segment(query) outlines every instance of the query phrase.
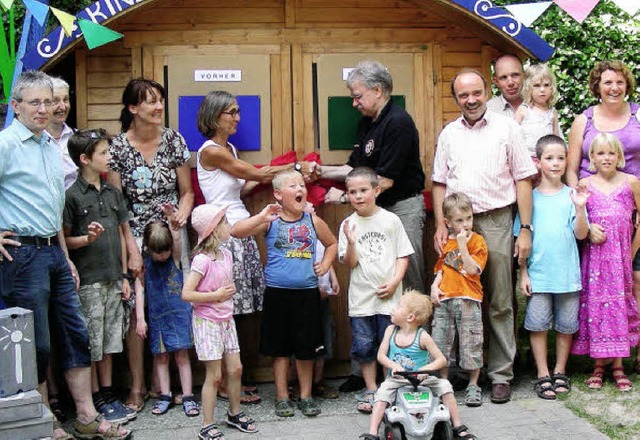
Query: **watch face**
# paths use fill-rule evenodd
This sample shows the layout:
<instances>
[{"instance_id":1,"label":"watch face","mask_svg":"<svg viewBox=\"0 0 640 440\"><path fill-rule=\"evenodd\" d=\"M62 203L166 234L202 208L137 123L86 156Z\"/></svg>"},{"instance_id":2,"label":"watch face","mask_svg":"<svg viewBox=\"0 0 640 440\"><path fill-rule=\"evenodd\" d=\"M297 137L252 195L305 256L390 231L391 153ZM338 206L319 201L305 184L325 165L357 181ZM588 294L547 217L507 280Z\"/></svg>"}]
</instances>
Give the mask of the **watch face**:
<instances>
[{"instance_id":1,"label":"watch face","mask_svg":"<svg viewBox=\"0 0 640 440\"><path fill-rule=\"evenodd\" d=\"M301 171L302 168L300 163L295 163L294 165L294 169L297 171Z\"/></svg>"}]
</instances>

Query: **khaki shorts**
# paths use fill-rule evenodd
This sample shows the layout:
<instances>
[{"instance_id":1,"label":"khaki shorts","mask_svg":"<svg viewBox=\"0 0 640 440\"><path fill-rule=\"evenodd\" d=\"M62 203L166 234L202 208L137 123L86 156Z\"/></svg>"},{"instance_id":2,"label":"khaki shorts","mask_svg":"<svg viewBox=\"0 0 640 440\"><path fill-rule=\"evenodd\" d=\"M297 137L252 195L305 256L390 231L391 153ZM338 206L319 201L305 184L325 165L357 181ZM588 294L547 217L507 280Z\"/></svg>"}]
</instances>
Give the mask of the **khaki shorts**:
<instances>
[{"instance_id":1,"label":"khaki shorts","mask_svg":"<svg viewBox=\"0 0 640 440\"><path fill-rule=\"evenodd\" d=\"M375 402L382 401L387 403L390 405L395 402L398 389L411 384L407 378L387 377L377 390L375 396ZM441 396L448 393L453 393L453 388L448 380L439 378L434 376L430 376L421 382L421 385L429 387L436 396Z\"/></svg>"},{"instance_id":2,"label":"khaki shorts","mask_svg":"<svg viewBox=\"0 0 640 440\"><path fill-rule=\"evenodd\" d=\"M91 358L92 362L101 361L104 354L122 353L123 349L123 315L122 292L122 281L107 281L80 286L78 294L89 332Z\"/></svg>"},{"instance_id":3,"label":"khaki shorts","mask_svg":"<svg viewBox=\"0 0 640 440\"><path fill-rule=\"evenodd\" d=\"M476 370L481 368L483 363L483 332L481 303L459 297L440 302L440 307L435 308L434 317L432 324L432 339L448 360L455 349L454 344L457 334L458 346L458 362L461 369L468 370Z\"/></svg>"}]
</instances>

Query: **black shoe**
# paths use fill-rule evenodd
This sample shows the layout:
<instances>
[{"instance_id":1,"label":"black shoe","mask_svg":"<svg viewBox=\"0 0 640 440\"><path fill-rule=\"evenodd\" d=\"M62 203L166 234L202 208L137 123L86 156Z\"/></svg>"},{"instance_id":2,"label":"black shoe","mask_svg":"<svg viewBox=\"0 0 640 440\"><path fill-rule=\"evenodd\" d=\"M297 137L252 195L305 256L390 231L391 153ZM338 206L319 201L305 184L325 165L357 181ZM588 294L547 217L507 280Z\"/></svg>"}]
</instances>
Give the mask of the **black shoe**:
<instances>
[{"instance_id":1,"label":"black shoe","mask_svg":"<svg viewBox=\"0 0 640 440\"><path fill-rule=\"evenodd\" d=\"M350 392L357 391L365 387L365 382L363 378L359 376L354 375L350 375L344 383L339 386L339 392Z\"/></svg>"}]
</instances>

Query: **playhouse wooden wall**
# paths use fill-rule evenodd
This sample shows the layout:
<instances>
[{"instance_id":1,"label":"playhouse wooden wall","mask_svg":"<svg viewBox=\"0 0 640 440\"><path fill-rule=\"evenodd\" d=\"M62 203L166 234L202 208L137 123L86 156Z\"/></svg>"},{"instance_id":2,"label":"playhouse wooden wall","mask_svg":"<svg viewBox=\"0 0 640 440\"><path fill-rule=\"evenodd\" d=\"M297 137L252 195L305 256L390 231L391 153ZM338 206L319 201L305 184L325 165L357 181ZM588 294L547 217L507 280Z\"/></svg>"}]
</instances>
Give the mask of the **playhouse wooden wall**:
<instances>
[{"instance_id":1,"label":"playhouse wooden wall","mask_svg":"<svg viewBox=\"0 0 640 440\"><path fill-rule=\"evenodd\" d=\"M113 21L109 26L125 35L124 39L91 51L81 48L76 49L76 83L78 127L103 127L113 134L118 134L121 92L129 79L145 75L163 83L165 68L172 56L220 54L239 56L249 53L269 54L271 62L271 158L295 148L299 157L314 150L315 136L313 118L311 65L324 54L349 53L366 53L368 59L376 59L379 54L411 53L413 62L414 109L408 109L415 119L420 135L421 160L427 177L425 187L430 188L429 179L437 136L443 125L459 116L459 111L450 96L449 81L461 67L472 67L482 71L489 77L489 60L500 50L521 53L519 49L464 14L450 3L432 0L257 0L160 0L141 7ZM350 345L350 330L347 314L348 271L337 264L343 294L332 303L336 324L335 357L340 368L334 372L345 373ZM347 206L324 206L319 211L334 231L351 209ZM256 379L269 379L268 363L254 352L244 354L251 360L246 365ZM431 219L426 234L427 274L435 262L431 242L433 227ZM268 191L252 197L247 203L252 210L259 209L269 197ZM257 347L257 327L243 336L254 339L252 347Z\"/></svg>"}]
</instances>

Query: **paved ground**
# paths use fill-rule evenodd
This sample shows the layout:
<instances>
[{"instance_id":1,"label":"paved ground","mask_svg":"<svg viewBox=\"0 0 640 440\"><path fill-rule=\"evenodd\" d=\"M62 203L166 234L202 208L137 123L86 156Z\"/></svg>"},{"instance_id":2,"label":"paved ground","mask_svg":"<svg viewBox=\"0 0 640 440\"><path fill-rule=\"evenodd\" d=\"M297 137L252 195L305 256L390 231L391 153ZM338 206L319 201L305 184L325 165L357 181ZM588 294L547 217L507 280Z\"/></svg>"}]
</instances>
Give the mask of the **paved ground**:
<instances>
[{"instance_id":1,"label":"paved ground","mask_svg":"<svg viewBox=\"0 0 640 440\"><path fill-rule=\"evenodd\" d=\"M485 402L480 408L468 408L461 405L461 414L464 422L478 438L486 440L524 440L567 439L598 440L607 438L587 422L576 416L559 401L547 402L534 396L528 379L524 378L514 385L514 394L511 402L500 405L489 403L488 392L483 395ZM273 384L261 384L259 388L263 399L263 404L244 406L244 410L257 420L260 432L256 434L245 434L221 424L227 440L241 439L246 440L279 439L286 440L300 439L304 440L355 439L368 428L368 417L357 412L355 408L354 393L341 394L340 399L320 401L323 413L315 418L307 418L298 413L291 419L281 419L275 416L273 403L274 389ZM164 416L155 416L150 413L152 401L148 401L144 411L129 426L134 429L134 440L185 439L196 439L201 418L187 418L180 407L174 407ZM226 410L226 402L219 402L216 411L216 420L222 421ZM463 392L455 393L460 401L463 397ZM329 381L335 386L342 381Z\"/></svg>"}]
</instances>

